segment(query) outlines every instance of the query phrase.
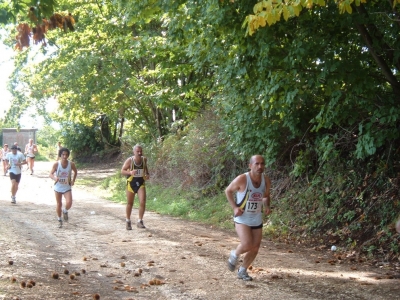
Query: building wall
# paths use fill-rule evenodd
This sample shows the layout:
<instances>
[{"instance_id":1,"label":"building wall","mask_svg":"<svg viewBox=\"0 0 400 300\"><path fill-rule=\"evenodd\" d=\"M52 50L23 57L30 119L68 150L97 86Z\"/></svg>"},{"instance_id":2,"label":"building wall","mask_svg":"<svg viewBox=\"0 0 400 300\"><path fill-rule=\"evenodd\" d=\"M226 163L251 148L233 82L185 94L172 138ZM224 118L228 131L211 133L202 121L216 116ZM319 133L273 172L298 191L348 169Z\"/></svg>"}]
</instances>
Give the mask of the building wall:
<instances>
[{"instance_id":1,"label":"building wall","mask_svg":"<svg viewBox=\"0 0 400 300\"><path fill-rule=\"evenodd\" d=\"M3 137L3 145L8 144L10 148L15 142L17 142L19 147L21 147L22 151L24 151L25 145L28 144L30 138L32 138L35 144L36 144L36 131L39 129L21 129L18 131L14 128L4 128L2 129Z\"/></svg>"}]
</instances>

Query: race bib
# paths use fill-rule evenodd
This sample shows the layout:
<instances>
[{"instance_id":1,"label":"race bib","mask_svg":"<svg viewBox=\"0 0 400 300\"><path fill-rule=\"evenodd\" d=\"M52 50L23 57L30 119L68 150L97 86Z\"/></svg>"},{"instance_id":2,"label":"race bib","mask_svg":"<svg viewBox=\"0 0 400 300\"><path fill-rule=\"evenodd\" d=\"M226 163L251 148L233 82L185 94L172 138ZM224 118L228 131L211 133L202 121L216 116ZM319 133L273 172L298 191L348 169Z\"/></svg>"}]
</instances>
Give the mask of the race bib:
<instances>
[{"instance_id":1,"label":"race bib","mask_svg":"<svg viewBox=\"0 0 400 300\"><path fill-rule=\"evenodd\" d=\"M69 173L67 172L62 171L62 173L61 171L58 177L58 181L59 183L65 185L63 184L68 185L69 183L69 179L68 181L69 175Z\"/></svg>"},{"instance_id":2,"label":"race bib","mask_svg":"<svg viewBox=\"0 0 400 300\"><path fill-rule=\"evenodd\" d=\"M144 173L144 170L142 169L136 169L135 168L133 177L143 177Z\"/></svg>"},{"instance_id":3,"label":"race bib","mask_svg":"<svg viewBox=\"0 0 400 300\"><path fill-rule=\"evenodd\" d=\"M66 178L61 178L57 181L61 184L65 184L65 185L69 184L68 181L68 179Z\"/></svg>"},{"instance_id":4,"label":"race bib","mask_svg":"<svg viewBox=\"0 0 400 300\"><path fill-rule=\"evenodd\" d=\"M260 193L252 193L250 197L247 202L245 210L250 213L260 213L262 209L262 194Z\"/></svg>"}]
</instances>

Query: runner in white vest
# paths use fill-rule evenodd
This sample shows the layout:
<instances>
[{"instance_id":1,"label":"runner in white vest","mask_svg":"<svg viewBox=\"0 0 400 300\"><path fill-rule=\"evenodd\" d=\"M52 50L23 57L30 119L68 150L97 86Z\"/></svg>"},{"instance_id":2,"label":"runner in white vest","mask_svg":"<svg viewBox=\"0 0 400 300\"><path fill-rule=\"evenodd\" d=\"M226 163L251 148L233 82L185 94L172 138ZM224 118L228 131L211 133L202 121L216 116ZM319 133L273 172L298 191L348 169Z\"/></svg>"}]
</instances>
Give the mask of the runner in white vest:
<instances>
[{"instance_id":1,"label":"runner in white vest","mask_svg":"<svg viewBox=\"0 0 400 300\"><path fill-rule=\"evenodd\" d=\"M75 165L73 161L68 160L71 151L66 148L61 148L59 152L60 154L60 160L54 163L49 176L51 178L55 181L54 187L55 195L57 203L56 211L58 219L58 225L60 229L63 224L63 220L68 221L68 210L71 208L73 200L71 187L73 186L77 176L77 170ZM66 207L62 208L62 195L65 199L65 206ZM63 214L63 219L61 217L61 214ZM74 173L72 176L72 172Z\"/></svg>"},{"instance_id":2,"label":"runner in white vest","mask_svg":"<svg viewBox=\"0 0 400 300\"><path fill-rule=\"evenodd\" d=\"M8 166L11 183L11 203L16 204L16 196L21 178L21 166L27 163L25 157L22 153L18 151L18 149L17 145L13 145L11 148L11 152L8 153L6 157L7 163L8 161Z\"/></svg>"},{"instance_id":3,"label":"runner in white vest","mask_svg":"<svg viewBox=\"0 0 400 300\"><path fill-rule=\"evenodd\" d=\"M235 228L240 240L240 243L235 250L231 251L228 261L228 267L230 271L234 271L238 260L241 254L245 254L243 260L242 266L238 269L237 277L245 281L251 281L252 277L248 275L247 270L258 254L262 238L262 229L263 225L262 210L267 215L271 214L270 203L270 189L271 183L269 177L264 175L265 165L265 159L260 155L255 155L250 158L249 167L250 171L236 177L225 190L226 196L233 210L234 218ZM236 200L234 195L236 192Z\"/></svg>"},{"instance_id":4,"label":"runner in white vest","mask_svg":"<svg viewBox=\"0 0 400 300\"><path fill-rule=\"evenodd\" d=\"M33 175L33 169L34 165L35 155L38 151L37 145L33 143L33 139L29 139L29 143L25 146L25 153L27 160L28 165L28 169L30 169L30 175Z\"/></svg>"},{"instance_id":5,"label":"runner in white vest","mask_svg":"<svg viewBox=\"0 0 400 300\"><path fill-rule=\"evenodd\" d=\"M4 144L3 148L0 150L1 152L1 158L3 167L4 175L5 177L8 171L8 163L6 159L7 155L10 151L9 147L8 149L8 144Z\"/></svg>"}]
</instances>

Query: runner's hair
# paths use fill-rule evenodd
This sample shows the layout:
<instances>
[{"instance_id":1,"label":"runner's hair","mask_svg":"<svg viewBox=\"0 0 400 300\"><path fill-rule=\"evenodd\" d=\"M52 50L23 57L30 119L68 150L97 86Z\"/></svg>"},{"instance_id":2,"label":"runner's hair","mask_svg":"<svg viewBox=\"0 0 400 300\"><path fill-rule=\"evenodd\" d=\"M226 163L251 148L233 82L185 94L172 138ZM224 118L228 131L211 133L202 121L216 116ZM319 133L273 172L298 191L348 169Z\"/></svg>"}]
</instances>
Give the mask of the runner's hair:
<instances>
[{"instance_id":1,"label":"runner's hair","mask_svg":"<svg viewBox=\"0 0 400 300\"><path fill-rule=\"evenodd\" d=\"M70 150L64 147L63 147L59 150L58 155L58 157L62 157L61 156L64 151L67 152L69 158L70 154Z\"/></svg>"},{"instance_id":2,"label":"runner's hair","mask_svg":"<svg viewBox=\"0 0 400 300\"><path fill-rule=\"evenodd\" d=\"M135 149L138 148L142 148L143 150L143 147L139 144L137 144L133 147L133 151L137 150Z\"/></svg>"}]
</instances>

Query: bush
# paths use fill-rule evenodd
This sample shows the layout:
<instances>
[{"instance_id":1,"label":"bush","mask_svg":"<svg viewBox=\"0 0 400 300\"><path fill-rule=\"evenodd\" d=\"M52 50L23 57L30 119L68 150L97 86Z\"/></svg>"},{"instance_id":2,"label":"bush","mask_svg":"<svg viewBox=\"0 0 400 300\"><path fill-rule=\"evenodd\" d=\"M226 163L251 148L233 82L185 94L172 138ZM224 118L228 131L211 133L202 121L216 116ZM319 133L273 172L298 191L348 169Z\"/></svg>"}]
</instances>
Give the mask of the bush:
<instances>
[{"instance_id":1,"label":"bush","mask_svg":"<svg viewBox=\"0 0 400 300\"><path fill-rule=\"evenodd\" d=\"M157 144L153 149L152 157L155 161L149 163L149 167L152 168L152 179L156 184L165 185L174 185L181 189L188 190L192 189L197 191L202 195L214 195L219 193L231 180L245 169L243 162L237 159L234 154L226 150L228 139L224 133L217 117L212 111L205 111L203 115L192 122L181 130L177 130L177 134L172 134L166 137L162 144Z\"/></svg>"}]
</instances>

